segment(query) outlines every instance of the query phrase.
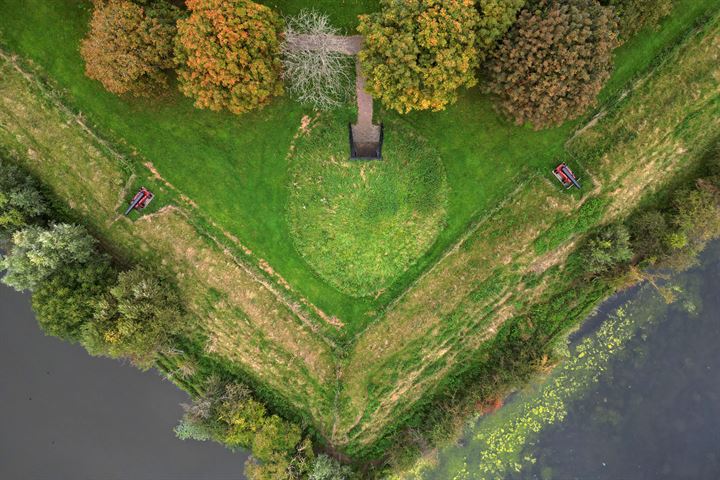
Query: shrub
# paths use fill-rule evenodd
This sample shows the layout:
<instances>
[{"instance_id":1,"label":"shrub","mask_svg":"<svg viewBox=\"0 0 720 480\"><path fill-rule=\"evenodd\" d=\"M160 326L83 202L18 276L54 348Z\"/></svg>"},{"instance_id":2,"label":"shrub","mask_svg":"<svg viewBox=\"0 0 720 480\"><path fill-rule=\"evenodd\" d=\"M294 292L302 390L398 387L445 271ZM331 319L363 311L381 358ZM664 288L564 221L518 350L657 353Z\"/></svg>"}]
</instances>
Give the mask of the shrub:
<instances>
[{"instance_id":1,"label":"shrub","mask_svg":"<svg viewBox=\"0 0 720 480\"><path fill-rule=\"evenodd\" d=\"M10 237L14 231L18 230L39 219L47 212L46 201L39 191L36 183L31 177L23 172L14 165L0 158L0 241Z\"/></svg>"},{"instance_id":2,"label":"shrub","mask_svg":"<svg viewBox=\"0 0 720 480\"><path fill-rule=\"evenodd\" d=\"M308 104L319 110L326 110L341 105L350 95L352 83L351 69L353 64L353 58L337 51L337 41L332 37L339 34L338 30L330 25L328 16L311 10L304 10L298 15L287 20L285 30L285 41L282 47L284 74L283 75L288 91L302 103ZM304 35L312 35L323 39L310 45Z\"/></svg>"},{"instance_id":3,"label":"shrub","mask_svg":"<svg viewBox=\"0 0 720 480\"><path fill-rule=\"evenodd\" d=\"M94 257L98 255L95 249L96 241L86 231L83 227L67 224L56 224L46 229L38 226L30 226L13 234L11 250L7 256L0 259L0 270L7 270L1 281L19 291L28 290L33 290L47 278L64 268L72 269L87 263Z\"/></svg>"},{"instance_id":4,"label":"shrub","mask_svg":"<svg viewBox=\"0 0 720 480\"><path fill-rule=\"evenodd\" d=\"M621 224L613 224L606 227L593 237L589 241L585 248L584 257L588 271L595 274L604 273L612 270L619 265L630 260L633 254L630 248L630 236L626 227Z\"/></svg>"},{"instance_id":5,"label":"shrub","mask_svg":"<svg viewBox=\"0 0 720 480\"><path fill-rule=\"evenodd\" d=\"M346 480L350 478L351 470L349 467L340 465L336 460L326 455L319 455L315 460L308 478L310 480Z\"/></svg>"},{"instance_id":6,"label":"shrub","mask_svg":"<svg viewBox=\"0 0 720 480\"><path fill-rule=\"evenodd\" d=\"M266 408L262 404L251 398L249 389L245 385L230 384L226 389L225 395L217 411L218 419L225 423L227 427L223 437L223 443L232 446L241 446L246 447L252 444L254 436L264 423L267 413Z\"/></svg>"},{"instance_id":7,"label":"shrub","mask_svg":"<svg viewBox=\"0 0 720 480\"><path fill-rule=\"evenodd\" d=\"M673 200L674 208L670 222L671 230L665 238L666 252L659 260L658 267L667 268L677 271L683 271L697 264L697 257L709 241L720 236L720 192L715 185L705 181L699 181L696 189L690 190L681 190L676 193Z\"/></svg>"},{"instance_id":8,"label":"shrub","mask_svg":"<svg viewBox=\"0 0 720 480\"><path fill-rule=\"evenodd\" d=\"M264 462L268 462L272 460L276 454L280 454L287 455L293 452L296 446L302 438L299 426L285 421L276 415L273 415L266 418L261 427L253 438L252 445L252 452L254 457Z\"/></svg>"},{"instance_id":9,"label":"shrub","mask_svg":"<svg viewBox=\"0 0 720 480\"><path fill-rule=\"evenodd\" d=\"M136 267L129 271L120 273L117 283L98 303L93 320L83 326L82 341L90 353L97 355L105 355L130 358L140 368L149 368L154 360L157 353L167 346L172 336L180 330L182 325L183 309L177 292L168 281L154 272L142 267Z\"/></svg>"},{"instance_id":10,"label":"shrub","mask_svg":"<svg viewBox=\"0 0 720 480\"><path fill-rule=\"evenodd\" d=\"M195 107L215 110L227 109L233 113L238 114L264 106L274 96L282 94L280 47L279 39L282 23L278 15L267 7L245 0L187 0L186 4L192 13L189 18L179 21L175 52L179 64L178 75L181 91L186 95L195 99Z\"/></svg>"},{"instance_id":11,"label":"shrub","mask_svg":"<svg viewBox=\"0 0 720 480\"><path fill-rule=\"evenodd\" d=\"M96 304L114 282L116 275L106 257L100 256L85 264L62 268L48 277L37 286L32 296L32 305L38 321L45 333L67 340L74 341L80 340L82 325L91 320L95 314Z\"/></svg>"},{"instance_id":12,"label":"shrub","mask_svg":"<svg viewBox=\"0 0 720 480\"><path fill-rule=\"evenodd\" d=\"M311 443L308 438L301 442L301 431L297 425L283 420L276 415L268 415L264 405L252 398L250 390L246 385L236 382L223 383L216 378L211 378L206 385L204 394L194 400L192 405L184 405L185 413L180 423L175 429L176 434L180 439L193 438L200 440L212 439L232 447L251 447L253 456L246 464L246 476L252 480L273 480L306 478L314 457Z\"/></svg>"},{"instance_id":13,"label":"shrub","mask_svg":"<svg viewBox=\"0 0 720 480\"><path fill-rule=\"evenodd\" d=\"M672 220L673 225L677 228L680 233L687 237L689 242L703 245L720 234L720 220L719 209L720 193L715 187L701 182L695 190L682 190L676 194L674 201L675 213Z\"/></svg>"},{"instance_id":14,"label":"shrub","mask_svg":"<svg viewBox=\"0 0 720 480\"><path fill-rule=\"evenodd\" d=\"M414 110L441 110L457 99L456 90L463 86L470 87L476 83L474 72L479 60L475 30L481 20L472 0L416 0L408 2L382 0L380 12L361 16L358 31L365 36L364 48L359 54L362 70L367 79L367 89L387 107L405 113Z\"/></svg>"},{"instance_id":15,"label":"shrub","mask_svg":"<svg viewBox=\"0 0 720 480\"><path fill-rule=\"evenodd\" d=\"M613 6L619 18L619 22L621 37L625 40L630 38L646 27L655 28L663 18L669 15L673 7L673 0L609 0L609 5Z\"/></svg>"},{"instance_id":16,"label":"shrub","mask_svg":"<svg viewBox=\"0 0 720 480\"><path fill-rule=\"evenodd\" d=\"M202 423L186 417L183 417L178 425L174 429L177 438L181 440L193 439L199 441L205 441L213 439L212 430Z\"/></svg>"},{"instance_id":17,"label":"shrub","mask_svg":"<svg viewBox=\"0 0 720 480\"><path fill-rule=\"evenodd\" d=\"M519 19L510 33L501 43L488 62L489 78L487 89L499 97L498 108L519 124L530 123L537 129L559 124L566 120L576 118L594 103L597 95L608 78L612 67L612 51L617 44L617 23L611 8L601 6L594 0L540 0L537 10L524 9L521 13Z\"/></svg>"},{"instance_id":18,"label":"shrub","mask_svg":"<svg viewBox=\"0 0 720 480\"><path fill-rule=\"evenodd\" d=\"M646 258L661 255L666 249L666 244L665 240L668 234L670 228L663 214L659 211L651 210L641 214L631 222L631 232L632 248L634 252L642 258Z\"/></svg>"},{"instance_id":19,"label":"shrub","mask_svg":"<svg viewBox=\"0 0 720 480\"><path fill-rule=\"evenodd\" d=\"M481 60L483 60L499 39L503 37L511 26L515 23L519 11L525 4L527 0L477 0L477 7L480 13L480 17L476 33L477 47Z\"/></svg>"},{"instance_id":20,"label":"shrub","mask_svg":"<svg viewBox=\"0 0 720 480\"><path fill-rule=\"evenodd\" d=\"M167 77L165 70L174 68L173 51L173 41L176 34L176 20L179 16L179 9L163 2L155 2L145 7L123 0L111 0L107 2L96 1L88 36L82 41L80 51L86 65L86 75L91 78L100 81L107 90L116 94L128 93L137 96L147 95L156 92L167 85Z\"/></svg>"}]
</instances>

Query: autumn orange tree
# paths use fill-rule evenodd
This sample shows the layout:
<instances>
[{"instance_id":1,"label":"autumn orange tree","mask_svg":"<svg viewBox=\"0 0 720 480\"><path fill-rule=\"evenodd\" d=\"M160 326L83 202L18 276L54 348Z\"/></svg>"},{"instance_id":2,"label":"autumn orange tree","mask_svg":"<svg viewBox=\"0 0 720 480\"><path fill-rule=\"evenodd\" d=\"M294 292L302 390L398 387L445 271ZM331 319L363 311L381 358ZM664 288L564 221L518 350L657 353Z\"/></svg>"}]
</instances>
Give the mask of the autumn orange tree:
<instances>
[{"instance_id":1,"label":"autumn orange tree","mask_svg":"<svg viewBox=\"0 0 720 480\"><path fill-rule=\"evenodd\" d=\"M180 14L179 9L164 2L156 2L151 5L143 6L124 0L96 0L88 35L82 42L80 51L85 63L86 75L102 83L107 90L116 94L129 94L140 96L154 93L167 85L167 77L166 70L174 68L173 51L173 43L176 32L176 21Z\"/></svg>"},{"instance_id":2,"label":"autumn orange tree","mask_svg":"<svg viewBox=\"0 0 720 480\"><path fill-rule=\"evenodd\" d=\"M594 103L597 95L609 77L612 67L612 51L617 45L618 27L613 8L601 6L596 0L540 0L532 10L526 9L522 11L517 22L488 61L489 78L488 90L499 97L499 108L518 124L531 123L536 129L556 125L579 116Z\"/></svg>"},{"instance_id":3,"label":"autumn orange tree","mask_svg":"<svg viewBox=\"0 0 720 480\"><path fill-rule=\"evenodd\" d=\"M456 89L463 86L469 87L476 83L474 73L479 61L476 43L476 31L480 17L473 0L416 0L400 2L391 0L382 0L380 12L361 16L358 30L365 38L363 50L359 54L362 70L366 77L367 89L387 107L405 113L414 110L441 110L457 99Z\"/></svg>"},{"instance_id":4,"label":"autumn orange tree","mask_svg":"<svg viewBox=\"0 0 720 480\"><path fill-rule=\"evenodd\" d=\"M191 12L189 17L178 22L178 34L176 42L176 58L179 65L178 74L181 92L195 99L195 107L216 110L226 109L238 114L264 106L272 97L283 93L281 77L280 36L282 25L280 17L268 7L245 0L187 0L186 4Z\"/></svg>"}]
</instances>

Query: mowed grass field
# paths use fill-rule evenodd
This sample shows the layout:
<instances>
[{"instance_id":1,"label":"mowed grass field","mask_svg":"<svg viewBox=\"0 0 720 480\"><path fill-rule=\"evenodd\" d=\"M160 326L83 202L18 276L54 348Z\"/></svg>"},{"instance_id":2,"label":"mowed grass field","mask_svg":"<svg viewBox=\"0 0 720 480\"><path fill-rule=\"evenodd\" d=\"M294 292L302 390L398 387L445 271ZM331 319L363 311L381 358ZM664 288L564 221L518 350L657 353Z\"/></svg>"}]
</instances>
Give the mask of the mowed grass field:
<instances>
[{"instance_id":1,"label":"mowed grass field","mask_svg":"<svg viewBox=\"0 0 720 480\"><path fill-rule=\"evenodd\" d=\"M322 279L295 249L286 220L289 175L287 153L304 115L311 113L288 98L279 98L262 111L240 116L195 110L190 100L173 91L161 98L152 100L115 97L84 76L78 45L86 30L91 2L72 0L0 0L2 42L10 49L34 61L48 73L51 81L66 92L67 103L84 115L104 135L153 163L162 176L195 201L206 215L239 240L269 265L311 302L330 315L340 318L346 327L337 332L339 338L351 338L422 272L478 217L507 197L520 180L538 171L545 175L563 154L562 146L578 122L539 132L510 124L493 112L491 100L477 89L464 92L456 105L441 113L417 113L402 117L382 111L378 117L408 123L438 151L446 168L449 190L446 225L429 251L379 296L353 298ZM677 42L690 25L716 4L713 0L679 0L673 14L659 31L644 32L617 50L617 70L601 98L611 101L632 77L644 71L661 51ZM376 1L266 1L288 15L310 6L328 13L337 25L348 30L354 28L356 14L377 9ZM353 120L352 110L339 114L341 122Z\"/></svg>"}]
</instances>

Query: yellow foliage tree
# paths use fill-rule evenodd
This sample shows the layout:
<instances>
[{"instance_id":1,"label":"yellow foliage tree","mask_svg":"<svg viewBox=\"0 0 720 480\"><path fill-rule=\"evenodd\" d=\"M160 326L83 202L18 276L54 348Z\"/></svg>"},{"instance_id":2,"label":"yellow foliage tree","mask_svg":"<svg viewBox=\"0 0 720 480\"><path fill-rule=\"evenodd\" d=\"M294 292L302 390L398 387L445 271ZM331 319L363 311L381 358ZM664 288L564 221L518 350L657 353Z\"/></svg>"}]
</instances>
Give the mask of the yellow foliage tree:
<instances>
[{"instance_id":1,"label":"yellow foliage tree","mask_svg":"<svg viewBox=\"0 0 720 480\"><path fill-rule=\"evenodd\" d=\"M475 32L481 18L472 0L412 0L400 2L389 0L382 0L380 12L361 16L358 31L365 36L364 48L359 54L362 70L367 78L367 90L387 107L405 113L414 110L441 110L458 99L456 90L461 87L470 87L476 83L474 73L479 61Z\"/></svg>"}]
</instances>

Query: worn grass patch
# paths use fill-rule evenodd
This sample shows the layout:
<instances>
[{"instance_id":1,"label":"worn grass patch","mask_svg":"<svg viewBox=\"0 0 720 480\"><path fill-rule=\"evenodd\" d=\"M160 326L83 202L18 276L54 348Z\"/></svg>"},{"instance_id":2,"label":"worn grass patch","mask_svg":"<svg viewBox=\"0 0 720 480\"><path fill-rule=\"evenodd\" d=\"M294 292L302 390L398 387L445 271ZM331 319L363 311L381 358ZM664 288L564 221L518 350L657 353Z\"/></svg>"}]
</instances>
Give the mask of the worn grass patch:
<instances>
[{"instance_id":1,"label":"worn grass patch","mask_svg":"<svg viewBox=\"0 0 720 480\"><path fill-rule=\"evenodd\" d=\"M346 129L335 118L321 122L299 141L292 157L288 219L295 246L303 257L326 280L348 295L361 296L377 294L416 261L433 243L445 221L448 188L442 163L436 151L408 127L394 124L385 144L383 161L348 161L348 146Z\"/></svg>"}]
</instances>

